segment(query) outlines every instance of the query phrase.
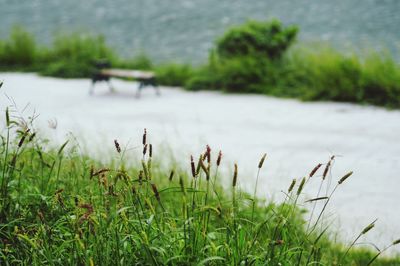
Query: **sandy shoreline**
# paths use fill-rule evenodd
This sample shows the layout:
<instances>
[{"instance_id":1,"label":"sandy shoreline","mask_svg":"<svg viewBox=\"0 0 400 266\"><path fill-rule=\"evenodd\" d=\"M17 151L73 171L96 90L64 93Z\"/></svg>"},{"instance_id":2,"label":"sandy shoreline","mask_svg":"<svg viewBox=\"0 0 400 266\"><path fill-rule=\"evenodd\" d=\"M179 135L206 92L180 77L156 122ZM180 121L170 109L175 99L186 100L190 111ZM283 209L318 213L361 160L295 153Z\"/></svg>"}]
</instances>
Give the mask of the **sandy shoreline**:
<instances>
[{"instance_id":1,"label":"sandy shoreline","mask_svg":"<svg viewBox=\"0 0 400 266\"><path fill-rule=\"evenodd\" d=\"M118 93L110 94L105 84L96 86L95 96L88 96L90 81L85 79L65 80L39 77L34 74L0 73L0 80L4 80L4 86L0 90L0 112L11 103L5 95L11 97L21 110L29 102L25 115L30 115L34 109L39 115L36 124L57 141L62 141L69 131L90 148L105 151L104 146L111 145L115 137L123 143L139 143L143 128L148 128L154 146L169 146L178 157L196 154L208 143L215 151L222 149L226 163L238 162L241 176L240 183L243 188L251 191L254 184L256 167L260 156L267 151L268 157L259 184L259 196L279 198L280 190L287 188L291 179L304 176L319 162L325 163L331 154L338 155L332 174L335 180L352 169L354 174L335 196L330 210L340 221L340 237L347 241L375 218L379 218L376 228L367 237L368 241L380 244L390 242L400 237L400 213L396 210L399 203L398 190L400 183L400 111L390 111L380 108L338 103L304 103L293 100L286 100L254 95L227 95L211 92L188 92L177 89L162 88L162 97L155 96L154 90L144 90L141 100L135 98L137 83L113 80ZM57 120L57 130L47 128L48 120Z\"/></svg>"}]
</instances>

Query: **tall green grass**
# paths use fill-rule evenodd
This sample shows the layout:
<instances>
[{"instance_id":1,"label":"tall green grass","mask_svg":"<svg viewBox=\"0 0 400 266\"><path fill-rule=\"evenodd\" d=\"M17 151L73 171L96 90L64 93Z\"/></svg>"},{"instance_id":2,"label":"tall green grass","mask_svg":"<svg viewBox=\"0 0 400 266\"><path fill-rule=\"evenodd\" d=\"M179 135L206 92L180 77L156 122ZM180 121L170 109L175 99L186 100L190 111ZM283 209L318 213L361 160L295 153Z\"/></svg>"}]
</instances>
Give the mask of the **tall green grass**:
<instances>
[{"instance_id":1,"label":"tall green grass","mask_svg":"<svg viewBox=\"0 0 400 266\"><path fill-rule=\"evenodd\" d=\"M158 153L148 141L147 132L144 133L135 157L129 155L129 148L115 140L113 144L114 148L108 155L109 161L101 163L81 154L80 149L69 141L57 148L48 147L48 142L39 137L31 122L11 115L7 109L5 123L1 131L0 168L1 195L0 200L0 265L41 265L45 264L78 265L328 265L399 265L400 259L394 257L380 258L381 252L354 247L360 236L367 234L376 225L366 220L366 225L352 243L346 245L330 241L327 227L320 228L325 208L336 191L346 184L352 173L344 174L337 182L333 191L325 197L318 197L304 202L303 194L310 182L323 182L330 171L334 157L325 165L319 165L306 177L295 180L284 189L286 196L284 202L277 204L269 199L263 200L242 191L239 184L248 179L235 164L232 180L228 186L221 186L220 168L225 163L221 153L215 153L208 147L196 158L184 158L179 165L160 166L166 155ZM314 219L306 219L301 204L321 204L322 211L314 213ZM267 161L264 155L258 164L258 178L263 178L263 166ZM399 244L399 239L385 248Z\"/></svg>"}]
</instances>

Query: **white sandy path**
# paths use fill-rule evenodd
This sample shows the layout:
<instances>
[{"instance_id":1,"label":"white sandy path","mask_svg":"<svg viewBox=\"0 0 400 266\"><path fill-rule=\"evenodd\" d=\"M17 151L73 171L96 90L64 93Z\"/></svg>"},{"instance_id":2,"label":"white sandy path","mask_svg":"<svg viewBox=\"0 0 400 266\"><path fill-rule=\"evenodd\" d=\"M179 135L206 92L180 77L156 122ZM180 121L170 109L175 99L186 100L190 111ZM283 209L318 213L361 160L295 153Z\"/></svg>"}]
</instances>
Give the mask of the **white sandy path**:
<instances>
[{"instance_id":1,"label":"white sandy path","mask_svg":"<svg viewBox=\"0 0 400 266\"><path fill-rule=\"evenodd\" d=\"M3 94L12 97L20 108L30 102L30 113L34 107L40 115L37 123L60 142L68 132L72 132L91 148L104 151L111 146L113 139L118 138L123 143L139 143L143 128L147 128L155 147L166 144L173 149L174 153L187 159L190 154L196 154L208 143L215 151L223 149L225 163L239 162L241 186L251 191L255 182L256 167L261 153L268 152L268 157L260 181L258 195L265 197L279 197L281 189L286 189L292 178L304 176L319 162L325 162L331 154L344 155L337 158L333 171L333 177L338 178L352 169L355 174L343 185L335 196L329 212L335 214L330 218L338 218L341 224L340 231L336 226L332 230L339 230L341 238L348 241L373 219L379 218L376 228L366 238L378 244L388 243L400 237L400 112L349 104L327 103L304 103L293 100L286 100L254 95L227 95L211 92L188 92L177 89L162 88L162 97L156 97L151 89L145 90L141 99L134 98L137 83L112 80L118 92L110 95L105 84L97 86L94 97L88 95L89 79L66 80L40 77L34 74L0 73L0 80L4 80L0 98L1 110L11 103ZM59 127L54 131L47 128L47 120L56 118ZM308 197L314 196L318 182L308 192Z\"/></svg>"}]
</instances>

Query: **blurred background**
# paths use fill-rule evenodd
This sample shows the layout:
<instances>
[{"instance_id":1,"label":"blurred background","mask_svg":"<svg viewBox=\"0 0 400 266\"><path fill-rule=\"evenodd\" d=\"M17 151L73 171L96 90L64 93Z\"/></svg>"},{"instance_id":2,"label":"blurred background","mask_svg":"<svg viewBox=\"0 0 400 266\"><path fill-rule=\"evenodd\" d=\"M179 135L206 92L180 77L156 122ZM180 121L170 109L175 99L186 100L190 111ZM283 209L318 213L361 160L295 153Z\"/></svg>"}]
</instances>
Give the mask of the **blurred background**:
<instances>
[{"instance_id":1,"label":"blurred background","mask_svg":"<svg viewBox=\"0 0 400 266\"><path fill-rule=\"evenodd\" d=\"M58 0L40 0L24 1L0 0L1 14L0 20L1 26L0 37L7 37L13 25L18 24L34 34L41 43L50 44L55 32L88 31L104 35L108 43L123 56L132 56L143 51L156 61L172 61L198 63L205 61L215 39L225 32L230 26L240 24L249 19L262 20L277 18L285 24L296 24L300 28L299 39L305 42L324 41L342 49L350 48L357 50L368 48L388 49L393 52L397 51L400 35L398 28L400 21L400 2L395 0L366 0L362 1L350 0L339 0L335 1L325 0L316 1L310 0L299 0L295 1L285 0L278 1L272 0L222 0L218 1L210 0L197 1L193 0L114 0L89 0L85 1L73 0L66 1Z\"/></svg>"}]
</instances>

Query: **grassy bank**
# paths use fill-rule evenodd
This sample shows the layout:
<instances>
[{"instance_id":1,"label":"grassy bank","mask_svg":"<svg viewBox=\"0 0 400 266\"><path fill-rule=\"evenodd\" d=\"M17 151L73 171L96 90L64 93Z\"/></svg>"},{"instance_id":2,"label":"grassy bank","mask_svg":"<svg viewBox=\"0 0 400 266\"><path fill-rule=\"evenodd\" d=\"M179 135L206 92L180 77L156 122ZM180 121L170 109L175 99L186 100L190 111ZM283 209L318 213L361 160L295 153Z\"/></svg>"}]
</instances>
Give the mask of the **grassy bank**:
<instances>
[{"instance_id":1,"label":"grassy bank","mask_svg":"<svg viewBox=\"0 0 400 266\"><path fill-rule=\"evenodd\" d=\"M292 97L304 100L324 100L370 104L400 109L400 66L389 53L367 52L362 55L351 53L341 53L332 48L313 45L291 47L296 43L297 27L285 27L279 21L263 22L251 21L229 30L221 37L217 39L207 61L203 65L195 66L171 63L155 64L143 54L129 59L123 59L108 46L103 37L86 34L74 34L55 36L53 43L50 47L40 46L31 34L18 27L13 29L8 39L0 41L0 71L36 71L43 75L68 78L90 77L94 70L93 63L99 59L108 59L113 67L152 70L156 72L160 85L180 86L190 90L219 90L238 93L256 93L284 97Z\"/></svg>"},{"instance_id":2,"label":"grassy bank","mask_svg":"<svg viewBox=\"0 0 400 266\"><path fill-rule=\"evenodd\" d=\"M7 111L4 126L1 130L0 165L0 229L0 261L2 265L22 264L27 265L57 264L66 265L186 265L190 264L209 265L354 265L399 265L400 258L380 258L382 252L356 247L359 237L368 234L375 224L365 220L365 228L360 228L360 234L354 236L354 243L336 243L329 239L329 228L323 227L324 208L314 213L311 221L301 208L302 204L326 206L351 176L351 172L336 179L336 188L328 195L319 195L305 203L303 195L311 181L326 184L334 156L327 163L310 170L309 176L295 180L284 189L286 197L283 203L277 204L268 199L262 200L255 197L258 186L252 195L242 192L239 185L245 178L236 164L229 185L221 187L219 169L225 164L222 154L207 147L204 152L194 158L184 158L179 165L159 166L166 154L159 154L148 141L149 137L145 131L138 146L137 156L130 155L127 147L117 141L109 145L114 148L108 155L108 163L101 163L81 154L78 147L67 141L58 148L51 148L46 140L41 139L30 121L15 117ZM268 159L263 155L258 163L258 178L262 178L264 165ZM400 242L395 240L388 248Z\"/></svg>"}]
</instances>

